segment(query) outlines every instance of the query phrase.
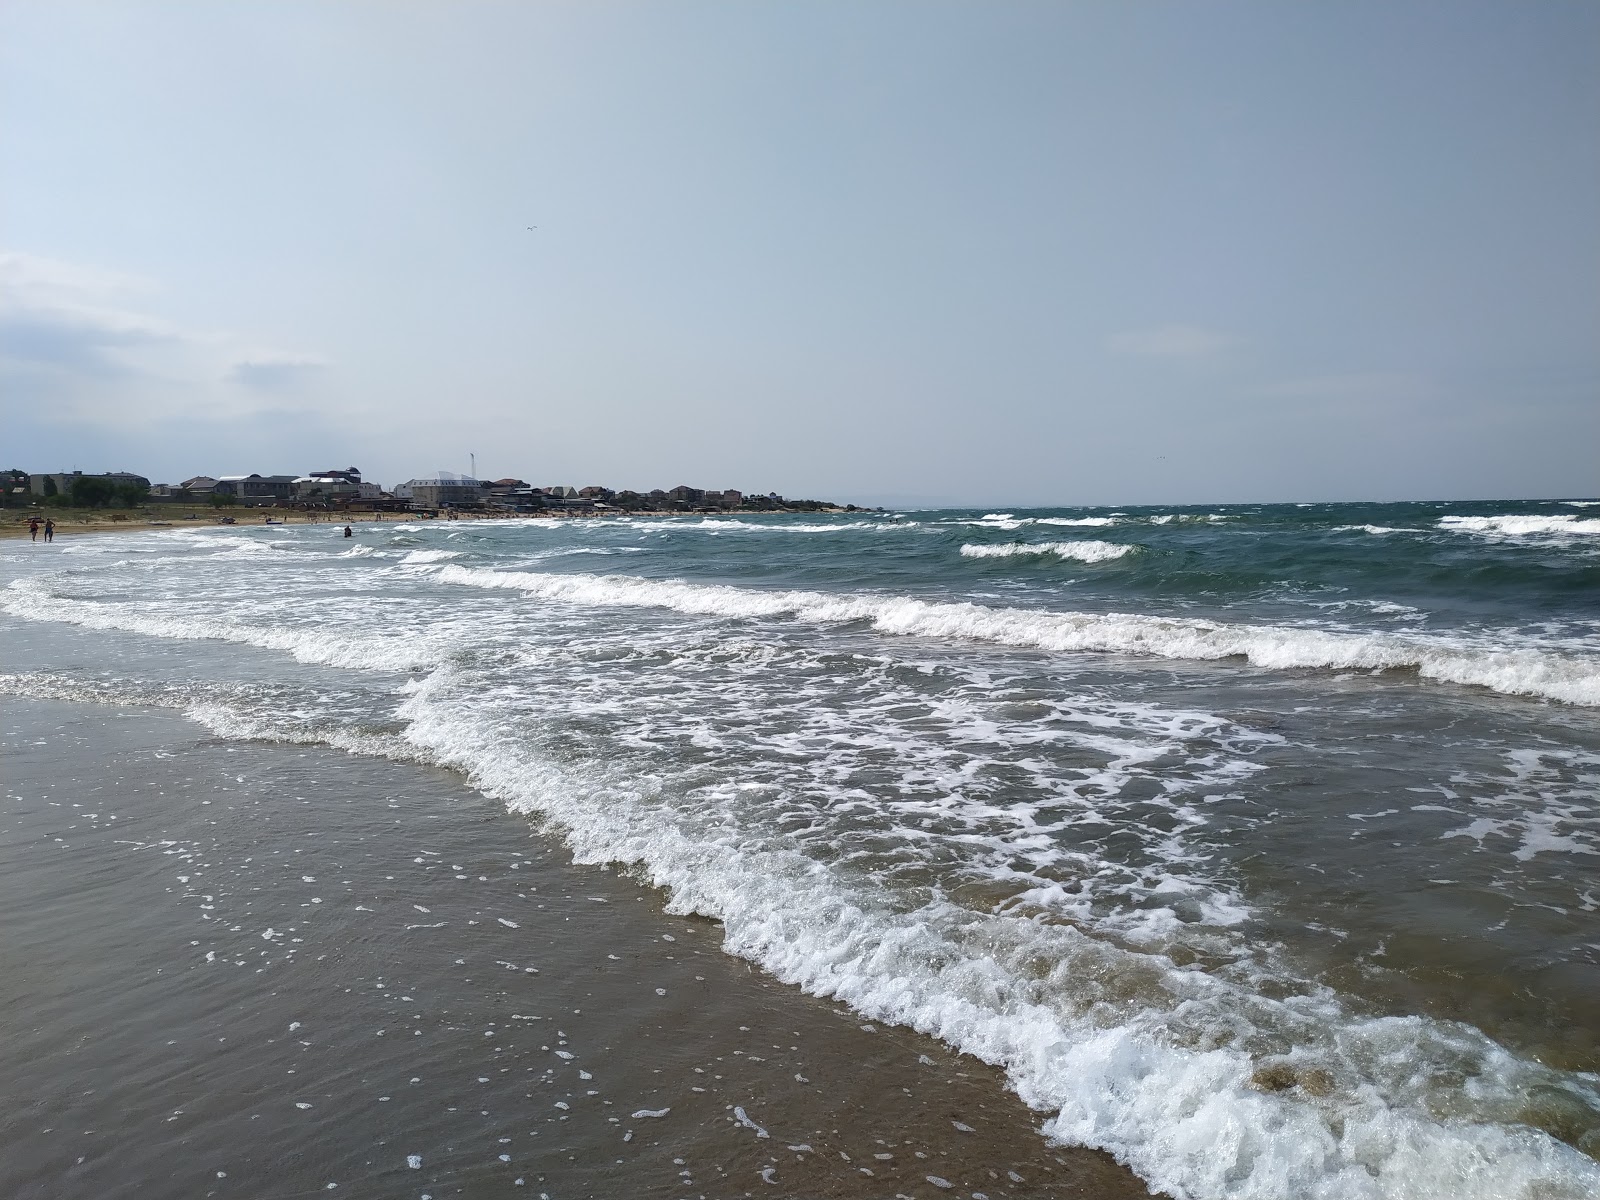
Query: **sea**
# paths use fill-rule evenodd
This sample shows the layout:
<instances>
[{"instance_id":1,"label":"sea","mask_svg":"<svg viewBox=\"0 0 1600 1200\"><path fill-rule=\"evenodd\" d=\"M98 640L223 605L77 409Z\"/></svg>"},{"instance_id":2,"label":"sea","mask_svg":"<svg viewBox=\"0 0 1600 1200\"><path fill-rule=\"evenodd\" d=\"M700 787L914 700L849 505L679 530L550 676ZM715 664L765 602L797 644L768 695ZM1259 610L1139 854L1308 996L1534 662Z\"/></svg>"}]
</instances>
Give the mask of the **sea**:
<instances>
[{"instance_id":1,"label":"sea","mask_svg":"<svg viewBox=\"0 0 1600 1200\"><path fill-rule=\"evenodd\" d=\"M707 950L768 986L825 999L864 1028L909 1031L997 1074L1016 1099L1015 1136L1105 1152L1152 1190L1177 1198L1589 1198L1600 1189L1600 500L1245 505L367 522L188 528L0 545L1 691L19 700L168 713L222 749L282 745L378 773L413 763L444 774L491 808L431 813L441 845L488 837L611 873L707 932ZM290 826L361 793L341 787L262 809ZM231 957L209 939L186 952L197 970ZM445 948L481 933L462 924L430 933ZM984 1193L934 1176L918 1195ZM249 861L218 832L205 853ZM241 925L260 953L288 943ZM740 1107L729 1128L774 1124Z\"/></svg>"}]
</instances>

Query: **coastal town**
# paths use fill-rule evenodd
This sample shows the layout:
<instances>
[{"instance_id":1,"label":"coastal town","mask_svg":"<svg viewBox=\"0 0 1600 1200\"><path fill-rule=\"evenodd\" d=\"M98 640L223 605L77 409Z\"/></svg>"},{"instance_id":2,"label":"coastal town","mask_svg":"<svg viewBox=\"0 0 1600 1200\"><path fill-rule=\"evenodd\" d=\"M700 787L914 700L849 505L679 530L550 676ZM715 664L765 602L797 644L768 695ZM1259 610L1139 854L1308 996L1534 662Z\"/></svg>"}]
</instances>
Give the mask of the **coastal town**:
<instances>
[{"instance_id":1,"label":"coastal town","mask_svg":"<svg viewBox=\"0 0 1600 1200\"><path fill-rule=\"evenodd\" d=\"M702 489L686 485L641 491L600 486L534 486L519 478L484 480L442 471L384 488L353 466L294 474L237 474L197 475L176 483L153 483L148 477L128 471L89 473L78 471L33 473L14 469L2 473L4 506L11 509L143 510L155 516L162 510L211 508L218 520L237 520L239 509L298 511L310 515L408 514L424 517L481 516L563 516L625 514L855 512L858 506L728 489Z\"/></svg>"}]
</instances>

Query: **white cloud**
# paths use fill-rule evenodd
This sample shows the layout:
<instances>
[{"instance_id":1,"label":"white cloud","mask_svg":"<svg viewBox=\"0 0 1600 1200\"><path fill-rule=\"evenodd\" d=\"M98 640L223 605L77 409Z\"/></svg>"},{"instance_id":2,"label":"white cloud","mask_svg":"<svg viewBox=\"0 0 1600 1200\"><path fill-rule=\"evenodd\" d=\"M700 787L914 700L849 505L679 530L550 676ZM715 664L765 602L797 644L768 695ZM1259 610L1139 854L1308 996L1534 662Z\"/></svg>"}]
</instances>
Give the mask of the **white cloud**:
<instances>
[{"instance_id":1,"label":"white cloud","mask_svg":"<svg viewBox=\"0 0 1600 1200\"><path fill-rule=\"evenodd\" d=\"M1109 345L1114 352L1141 356L1171 358L1197 358L1215 354L1236 344L1237 339L1227 334L1191 325L1170 324L1157 327L1120 333L1110 338Z\"/></svg>"},{"instance_id":2,"label":"white cloud","mask_svg":"<svg viewBox=\"0 0 1600 1200\"><path fill-rule=\"evenodd\" d=\"M0 252L0 384L12 396L46 406L51 420L132 421L191 411L223 401L235 412L287 407L328 364L316 355L268 349L228 331L190 329L143 310L154 288L148 281L92 267L17 252Z\"/></svg>"},{"instance_id":3,"label":"white cloud","mask_svg":"<svg viewBox=\"0 0 1600 1200\"><path fill-rule=\"evenodd\" d=\"M181 334L169 323L117 305L122 294L137 290L137 282L128 277L25 254L0 253L0 362L13 369L73 372L104 378L124 371L123 352L129 348L179 340Z\"/></svg>"}]
</instances>

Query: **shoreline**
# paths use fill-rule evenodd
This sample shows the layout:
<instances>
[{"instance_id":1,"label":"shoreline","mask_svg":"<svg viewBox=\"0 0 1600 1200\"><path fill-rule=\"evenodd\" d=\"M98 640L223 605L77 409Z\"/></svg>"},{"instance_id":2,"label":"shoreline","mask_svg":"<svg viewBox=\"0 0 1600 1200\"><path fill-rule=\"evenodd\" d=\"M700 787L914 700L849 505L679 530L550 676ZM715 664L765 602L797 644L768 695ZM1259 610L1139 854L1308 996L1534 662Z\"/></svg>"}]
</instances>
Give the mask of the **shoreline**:
<instances>
[{"instance_id":1,"label":"shoreline","mask_svg":"<svg viewBox=\"0 0 1600 1200\"><path fill-rule=\"evenodd\" d=\"M9 1195L87 1197L135 1187L144 1195L301 1194L339 1184L341 1195L392 1195L526 1185L562 1196L783 1194L825 1197L1086 1195L1121 1200L1150 1194L1144 1184L1101 1152L1051 1146L999 1072L911 1030L875 1025L839 1004L782 984L722 950L720 924L665 912L663 893L601 867L574 866L567 850L444 770L351 755L328 747L218 738L171 709L12 696L3 725L11 797L0 837L0 886L10 889L6 960L29 966L0 982L0 995L20 1032L0 1052L14 1094L29 1097L0 1116L8 1153L0 1174Z\"/></svg>"},{"instance_id":2,"label":"shoreline","mask_svg":"<svg viewBox=\"0 0 1600 1200\"><path fill-rule=\"evenodd\" d=\"M526 520L585 521L625 518L647 518L784 516L851 515L844 509L777 511L755 510L714 513L648 511L558 512L517 513L488 511L475 513L464 510L456 520L413 513L305 513L296 510L240 510L232 527L225 524L218 515L178 516L167 519L142 514L138 517L89 516L80 510L55 510L37 514L42 524L47 516L56 521L56 537L72 534L138 532L167 529L228 528L242 529L280 526L427 523L454 524L464 521ZM0 517L0 539L28 539L30 514L15 518ZM255 518L266 512L281 514L270 522Z\"/></svg>"}]
</instances>

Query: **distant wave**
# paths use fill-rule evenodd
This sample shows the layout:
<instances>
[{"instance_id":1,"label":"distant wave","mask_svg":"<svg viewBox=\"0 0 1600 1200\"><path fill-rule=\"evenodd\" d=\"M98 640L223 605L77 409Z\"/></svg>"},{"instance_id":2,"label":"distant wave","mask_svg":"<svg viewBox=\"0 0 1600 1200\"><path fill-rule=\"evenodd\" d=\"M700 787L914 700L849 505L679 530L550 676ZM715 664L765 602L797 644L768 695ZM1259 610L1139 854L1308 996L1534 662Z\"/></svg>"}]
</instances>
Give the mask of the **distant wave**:
<instances>
[{"instance_id":1,"label":"distant wave","mask_svg":"<svg viewBox=\"0 0 1600 1200\"><path fill-rule=\"evenodd\" d=\"M961 556L972 558L1040 557L1051 556L1087 563L1095 563L1120 558L1134 551L1137 547L1099 541L1057 542L1028 544L1020 543L989 545L965 544L960 549Z\"/></svg>"},{"instance_id":2,"label":"distant wave","mask_svg":"<svg viewBox=\"0 0 1600 1200\"><path fill-rule=\"evenodd\" d=\"M1334 527L1332 532L1364 532L1374 535L1409 532L1405 529L1367 524L1347 525Z\"/></svg>"},{"instance_id":3,"label":"distant wave","mask_svg":"<svg viewBox=\"0 0 1600 1200\"><path fill-rule=\"evenodd\" d=\"M1545 535L1600 535L1600 518L1581 518L1574 515L1547 515L1444 516L1439 519L1437 527L1447 530L1473 533L1490 536L1513 537Z\"/></svg>"},{"instance_id":4,"label":"distant wave","mask_svg":"<svg viewBox=\"0 0 1600 1200\"><path fill-rule=\"evenodd\" d=\"M877 531L913 527L915 522L853 521L828 524L779 522L768 523L747 521L735 519L710 519L688 526L677 524L674 528L691 528L715 530L733 528L760 532L793 533L833 533L866 530Z\"/></svg>"},{"instance_id":5,"label":"distant wave","mask_svg":"<svg viewBox=\"0 0 1600 1200\"><path fill-rule=\"evenodd\" d=\"M632 528L678 532L689 530L701 530L714 533L739 530L765 533L835 533L857 531L882 531L917 527L918 523L911 521L859 520L831 523L805 523L776 520L769 523L731 518L708 517L699 521L667 518L624 519L616 523Z\"/></svg>"},{"instance_id":6,"label":"distant wave","mask_svg":"<svg viewBox=\"0 0 1600 1200\"><path fill-rule=\"evenodd\" d=\"M1018 517L1009 513L989 513L978 519L965 519L939 523L964 525L979 528L986 528L1010 531L1034 524L1071 527L1098 527L1119 524L1119 516L1070 518L1062 517Z\"/></svg>"},{"instance_id":7,"label":"distant wave","mask_svg":"<svg viewBox=\"0 0 1600 1200\"><path fill-rule=\"evenodd\" d=\"M1122 653L1205 661L1237 657L1270 669L1413 669L1425 678L1486 688L1505 694L1544 697L1580 706L1600 706L1600 661L1543 650L1437 635L1382 631L1367 633L1267 625L1236 624L1120 613L1052 612L926 601L908 597L763 590L616 575L499 572L446 565L436 573L440 581L476 587L513 589L550 599L602 607L661 607L686 613L739 618L788 617L817 623L870 622L880 633L969 640L1050 650ZM6 606L16 611L30 606L10 597Z\"/></svg>"}]
</instances>

